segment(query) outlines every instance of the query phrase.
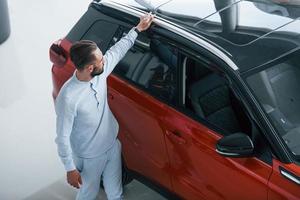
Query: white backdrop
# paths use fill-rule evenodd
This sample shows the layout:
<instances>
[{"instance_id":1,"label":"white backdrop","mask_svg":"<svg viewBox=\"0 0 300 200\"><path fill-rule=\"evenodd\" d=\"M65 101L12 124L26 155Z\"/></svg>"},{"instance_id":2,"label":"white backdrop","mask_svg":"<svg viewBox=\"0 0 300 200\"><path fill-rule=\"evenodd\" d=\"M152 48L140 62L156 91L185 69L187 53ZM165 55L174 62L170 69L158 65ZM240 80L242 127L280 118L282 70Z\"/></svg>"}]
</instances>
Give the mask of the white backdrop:
<instances>
[{"instance_id":1,"label":"white backdrop","mask_svg":"<svg viewBox=\"0 0 300 200\"><path fill-rule=\"evenodd\" d=\"M51 94L52 90L51 69L51 64L47 53L52 42L66 35L71 28L88 7L90 1L86 0L78 0L74 1L68 0L53 0L49 1L43 0L28 0L24 1L16 0L8 0L10 16L11 34L8 40L0 46L0 161L0 200L14 200L21 199L34 193L39 190L48 186L60 179L64 179L65 173L56 152L56 147L54 142L55 134L55 114Z\"/></svg>"}]
</instances>

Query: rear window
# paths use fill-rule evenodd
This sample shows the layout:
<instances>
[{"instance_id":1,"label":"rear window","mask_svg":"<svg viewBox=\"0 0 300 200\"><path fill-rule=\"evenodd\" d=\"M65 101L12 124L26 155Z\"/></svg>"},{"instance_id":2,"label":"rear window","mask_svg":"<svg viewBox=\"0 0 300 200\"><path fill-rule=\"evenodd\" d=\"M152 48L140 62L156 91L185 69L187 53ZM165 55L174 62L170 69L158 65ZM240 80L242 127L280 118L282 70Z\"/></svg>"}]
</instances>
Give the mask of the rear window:
<instances>
[{"instance_id":1,"label":"rear window","mask_svg":"<svg viewBox=\"0 0 300 200\"><path fill-rule=\"evenodd\" d=\"M98 20L91 26L81 39L82 40L90 40L94 41L104 54L108 48L111 41L112 37L115 33L119 26L116 24L111 23L106 21L100 20Z\"/></svg>"},{"instance_id":2,"label":"rear window","mask_svg":"<svg viewBox=\"0 0 300 200\"><path fill-rule=\"evenodd\" d=\"M88 9L71 30L67 35L66 37L69 41L73 42L84 39L89 39L96 42L101 49L101 47L105 49L106 49L110 40L114 33L117 29L118 28L116 24L112 24L108 22L114 19L104 14L95 8L91 5Z\"/></svg>"}]
</instances>

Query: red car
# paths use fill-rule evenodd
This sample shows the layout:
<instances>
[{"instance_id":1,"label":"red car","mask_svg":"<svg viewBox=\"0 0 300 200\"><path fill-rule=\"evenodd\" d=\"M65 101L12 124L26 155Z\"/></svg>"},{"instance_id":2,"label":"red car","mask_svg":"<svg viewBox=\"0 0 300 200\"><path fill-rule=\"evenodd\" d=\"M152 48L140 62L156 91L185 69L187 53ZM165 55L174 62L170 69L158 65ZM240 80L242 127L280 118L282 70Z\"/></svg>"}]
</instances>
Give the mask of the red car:
<instances>
[{"instance_id":1,"label":"red car","mask_svg":"<svg viewBox=\"0 0 300 200\"><path fill-rule=\"evenodd\" d=\"M139 34L135 44L116 67L108 79L109 104L120 125L119 137L122 143L124 185L134 178L152 187L170 199L181 199L198 200L202 199L259 200L300 199L300 32L299 25L300 9L296 1L287 1L283 3L264 0L258 1L221 1L205 0L188 2L176 0L160 5L139 4L129 0L124 3L108 1L92 2L86 12L65 38L61 39L53 44L50 49L50 58L53 63L52 72L54 90L53 94L54 100L64 83L72 74L75 69L69 57L69 49L73 42L84 39L94 40L103 52L113 45L137 23L140 17L150 10L156 14L152 27L146 32Z\"/></svg>"}]
</instances>

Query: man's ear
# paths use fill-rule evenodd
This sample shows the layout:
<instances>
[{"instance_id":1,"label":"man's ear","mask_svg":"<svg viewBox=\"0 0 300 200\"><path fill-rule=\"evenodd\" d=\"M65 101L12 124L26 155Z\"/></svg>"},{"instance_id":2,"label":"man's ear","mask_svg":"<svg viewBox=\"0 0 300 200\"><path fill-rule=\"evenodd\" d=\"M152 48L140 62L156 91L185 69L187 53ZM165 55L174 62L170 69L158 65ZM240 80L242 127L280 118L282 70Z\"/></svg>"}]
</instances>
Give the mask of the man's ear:
<instances>
[{"instance_id":1,"label":"man's ear","mask_svg":"<svg viewBox=\"0 0 300 200\"><path fill-rule=\"evenodd\" d=\"M95 67L91 64L87 66L86 69L90 72L92 72L94 68Z\"/></svg>"}]
</instances>

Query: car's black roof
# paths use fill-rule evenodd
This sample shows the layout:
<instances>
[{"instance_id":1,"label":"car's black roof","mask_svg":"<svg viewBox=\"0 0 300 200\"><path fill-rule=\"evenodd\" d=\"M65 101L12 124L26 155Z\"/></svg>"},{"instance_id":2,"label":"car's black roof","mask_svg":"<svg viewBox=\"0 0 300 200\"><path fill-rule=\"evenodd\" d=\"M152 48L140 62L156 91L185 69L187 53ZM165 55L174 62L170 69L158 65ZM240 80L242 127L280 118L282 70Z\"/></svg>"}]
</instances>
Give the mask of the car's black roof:
<instances>
[{"instance_id":1,"label":"car's black roof","mask_svg":"<svg viewBox=\"0 0 300 200\"><path fill-rule=\"evenodd\" d=\"M291 5L270 3L269 0L257 0L253 1L237 0L230 4L223 3L231 1L219 1L220 5L213 0L188 0L184 1L180 0L172 0L172 1L160 7L156 14L188 29L198 36L203 38L211 43L227 54L238 67L241 72L263 65L291 52L298 50L300 47L300 9L299 5ZM122 3L143 9L146 9L132 0L119 0L118 3ZM153 6L159 6L168 0L152 0Z\"/></svg>"}]
</instances>

